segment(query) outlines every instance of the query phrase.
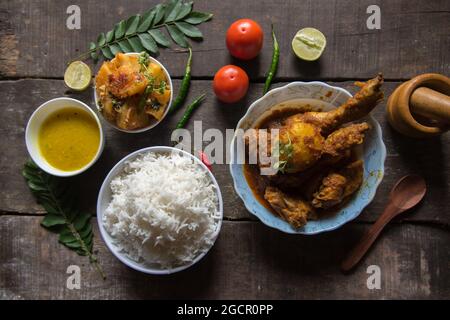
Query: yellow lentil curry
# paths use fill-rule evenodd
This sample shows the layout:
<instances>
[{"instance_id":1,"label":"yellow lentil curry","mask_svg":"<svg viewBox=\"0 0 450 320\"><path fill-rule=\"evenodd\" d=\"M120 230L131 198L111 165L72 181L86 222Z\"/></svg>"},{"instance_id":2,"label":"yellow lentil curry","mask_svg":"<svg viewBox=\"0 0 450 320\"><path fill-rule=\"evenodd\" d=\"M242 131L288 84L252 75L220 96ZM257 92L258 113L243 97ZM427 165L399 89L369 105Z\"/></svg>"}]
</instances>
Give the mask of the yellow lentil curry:
<instances>
[{"instance_id":1,"label":"yellow lentil curry","mask_svg":"<svg viewBox=\"0 0 450 320\"><path fill-rule=\"evenodd\" d=\"M100 130L96 121L88 112L78 108L68 107L57 111L50 115L43 123L40 129L38 137L38 143L40 151L44 159L52 166L57 169L65 171L73 171L78 170L90 163L97 153L100 142Z\"/></svg>"}]
</instances>

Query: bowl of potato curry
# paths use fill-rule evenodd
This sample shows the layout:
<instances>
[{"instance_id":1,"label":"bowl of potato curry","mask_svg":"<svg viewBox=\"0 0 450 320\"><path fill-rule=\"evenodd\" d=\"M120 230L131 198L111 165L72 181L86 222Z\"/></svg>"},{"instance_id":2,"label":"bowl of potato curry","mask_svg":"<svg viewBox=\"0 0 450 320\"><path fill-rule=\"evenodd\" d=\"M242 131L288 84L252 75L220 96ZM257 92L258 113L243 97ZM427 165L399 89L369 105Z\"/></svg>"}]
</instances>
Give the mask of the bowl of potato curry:
<instances>
[{"instance_id":1,"label":"bowl of potato curry","mask_svg":"<svg viewBox=\"0 0 450 320\"><path fill-rule=\"evenodd\" d=\"M130 133L138 133L151 129L161 122L169 110L173 95L171 78L164 66L146 53L118 53L112 60L104 62L97 73L95 80L95 101L98 109L108 123L119 130Z\"/></svg>"}]
</instances>

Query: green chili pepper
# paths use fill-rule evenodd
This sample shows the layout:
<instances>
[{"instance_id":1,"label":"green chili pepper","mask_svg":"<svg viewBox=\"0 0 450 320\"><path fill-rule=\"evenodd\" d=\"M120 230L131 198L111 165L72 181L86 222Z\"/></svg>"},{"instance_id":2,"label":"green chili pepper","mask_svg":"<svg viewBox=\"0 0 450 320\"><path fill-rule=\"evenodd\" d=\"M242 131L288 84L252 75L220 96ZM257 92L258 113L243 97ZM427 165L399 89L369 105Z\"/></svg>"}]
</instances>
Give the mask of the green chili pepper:
<instances>
[{"instance_id":1,"label":"green chili pepper","mask_svg":"<svg viewBox=\"0 0 450 320\"><path fill-rule=\"evenodd\" d=\"M181 119L179 121L176 127L176 129L179 129L184 127L191 116L194 110L195 109L200 105L205 96L205 94L203 94L197 98L187 107L185 112Z\"/></svg>"},{"instance_id":2,"label":"green chili pepper","mask_svg":"<svg viewBox=\"0 0 450 320\"><path fill-rule=\"evenodd\" d=\"M280 54L279 47L274 31L273 24L272 26L272 30L273 48L273 52L271 65L269 70L267 76L265 83L263 94L267 93L270 87L273 78L277 70L279 59Z\"/></svg>"},{"instance_id":3,"label":"green chili pepper","mask_svg":"<svg viewBox=\"0 0 450 320\"><path fill-rule=\"evenodd\" d=\"M192 52L192 50L189 46L189 55L184 76L177 96L173 103L169 112L170 113L172 113L179 108L184 101L187 95L189 89L191 77Z\"/></svg>"}]
</instances>

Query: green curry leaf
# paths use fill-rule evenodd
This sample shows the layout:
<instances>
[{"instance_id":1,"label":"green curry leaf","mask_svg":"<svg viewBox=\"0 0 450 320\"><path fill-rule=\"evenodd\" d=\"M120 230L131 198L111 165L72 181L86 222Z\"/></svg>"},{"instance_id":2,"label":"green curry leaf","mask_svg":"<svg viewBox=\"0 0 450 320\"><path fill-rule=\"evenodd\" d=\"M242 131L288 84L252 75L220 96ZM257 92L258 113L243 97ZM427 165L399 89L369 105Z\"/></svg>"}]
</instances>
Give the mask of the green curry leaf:
<instances>
[{"instance_id":1,"label":"green curry leaf","mask_svg":"<svg viewBox=\"0 0 450 320\"><path fill-rule=\"evenodd\" d=\"M79 255L88 256L89 260L97 269L104 279L105 277L96 257L92 251L93 235L90 220L91 216L89 213L81 212L75 206L76 202L75 195L68 181L50 175L41 170L33 161L30 160L25 163L22 173L26 181L29 188L39 204L43 206L47 213L41 223L42 226L58 234L60 243L69 248L75 250Z\"/></svg>"},{"instance_id":2,"label":"green curry leaf","mask_svg":"<svg viewBox=\"0 0 450 320\"><path fill-rule=\"evenodd\" d=\"M89 50L73 60L76 60L86 57L90 57L96 62L99 57L110 60L119 52L125 53L146 51L154 55L158 54L158 46L163 47L169 47L172 42L179 46L185 48L189 46L188 39L202 39L202 32L195 26L211 19L213 15L211 13L193 12L193 1L184 2L183 0L170 0L165 3L161 3L146 11L142 15L138 14L131 16L117 23L112 30L100 33L95 41L89 44Z\"/></svg>"}]
</instances>

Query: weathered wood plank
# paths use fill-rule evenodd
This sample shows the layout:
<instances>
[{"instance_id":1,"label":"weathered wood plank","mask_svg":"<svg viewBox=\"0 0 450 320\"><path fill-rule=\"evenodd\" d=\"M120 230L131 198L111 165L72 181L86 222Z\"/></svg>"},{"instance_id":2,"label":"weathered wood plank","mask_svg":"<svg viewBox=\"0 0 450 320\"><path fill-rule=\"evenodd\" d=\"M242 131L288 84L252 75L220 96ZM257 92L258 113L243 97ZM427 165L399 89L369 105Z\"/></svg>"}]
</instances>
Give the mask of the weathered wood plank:
<instances>
[{"instance_id":1,"label":"weathered wood plank","mask_svg":"<svg viewBox=\"0 0 450 320\"><path fill-rule=\"evenodd\" d=\"M384 103L373 112L383 128L383 137L387 147L388 155L386 162L385 177L373 202L360 217L360 221L373 221L381 212L389 194L390 189L398 178L409 173L417 173L423 175L427 181L429 191L422 204L416 209L405 215L403 219L435 222L449 224L450 219L446 202L449 193L450 173L450 138L447 134L440 138L431 140L416 140L402 137L390 128L385 119ZM52 98L60 96L66 91L62 80L22 80L0 82L1 93L0 110L4 110L0 126L0 149L5 151L1 153L0 182L2 191L0 195L0 211L28 213L38 213L42 210L34 202L21 176L20 172L27 155L24 139L24 132L27 121L32 112L42 103ZM89 208L94 212L97 193L104 178L113 165L127 154L144 147L156 145L170 145L170 134L182 112L169 117L153 130L142 134L124 134L113 129L105 123L106 146L101 158L90 170L73 180L82 189L82 197ZM209 93L207 100L197 111L187 127L192 132L194 119L201 120L203 129L216 128L223 132L227 129L233 129L246 110L249 104L260 96L262 89L262 84L252 84L248 95L245 100L235 105L224 105L217 101L211 93L211 81L194 81L187 100L191 100L203 92ZM222 189L225 207L225 217L232 219L251 218L234 191L228 165L214 165L213 170ZM90 105L94 104L91 90L81 94L70 94L70 96L84 101ZM332 83L354 92L355 88L351 82ZM387 97L399 83L386 83L385 92ZM176 89L180 81L175 81ZM284 85L278 82L277 86Z\"/></svg>"},{"instance_id":2,"label":"weathered wood plank","mask_svg":"<svg viewBox=\"0 0 450 320\"><path fill-rule=\"evenodd\" d=\"M388 78L395 79L408 78L424 72L435 72L448 74L450 65L450 2L446 0L433 1L421 0L378 1L366 0L338 0L277 1L269 0L228 2L217 0L213 1L196 1L196 10L214 12L214 19L201 27L205 37L203 42L192 44L195 52L193 75L197 77L211 77L223 64L234 63L243 66L248 70L252 79L261 79L268 68L271 58L270 23L275 24L281 48L281 56L278 77L284 79L320 79L367 78L382 70ZM160 1L153 0L112 1L77 0L82 12L81 30L67 30L66 25L66 8L74 3L70 1L33 1L29 0L13 1L1 0L0 5L0 15L2 19L0 26L0 36L5 55L1 55L0 76L15 77L62 77L68 61L87 49L87 44L95 39L100 32L109 30L117 22L129 16L146 10ZM225 46L225 31L235 19L247 17L257 20L263 27L266 37L263 51L260 57L248 63L241 62L231 58ZM298 29L308 26L318 27L327 36L328 44L323 56L318 63L303 63L291 53L291 40ZM186 55L172 51L164 51L160 58L174 76L183 76ZM367 6L377 3L381 9L381 30L367 30Z\"/></svg>"},{"instance_id":3,"label":"weathered wood plank","mask_svg":"<svg viewBox=\"0 0 450 320\"><path fill-rule=\"evenodd\" d=\"M258 222L226 222L213 249L199 264L179 274L159 277L141 274L126 267L109 252L96 232L94 248L108 278L104 282L84 257L80 257L58 244L55 236L39 227L39 217L24 217L2 216L0 220L0 232L3 242L0 248L0 259L2 266L0 277L0 298L35 299L136 299L166 298L251 299L423 299L433 298L440 299L450 299L450 280L448 270L450 233L429 227L403 224L389 227L356 271L349 275L341 274L338 266L342 259L367 226L350 224L338 231L312 237L290 236L270 229ZM81 290L66 290L66 270L69 265L81 266ZM369 265L378 265L381 271L381 290L368 290L366 284L369 275L365 272Z\"/></svg>"}]
</instances>

